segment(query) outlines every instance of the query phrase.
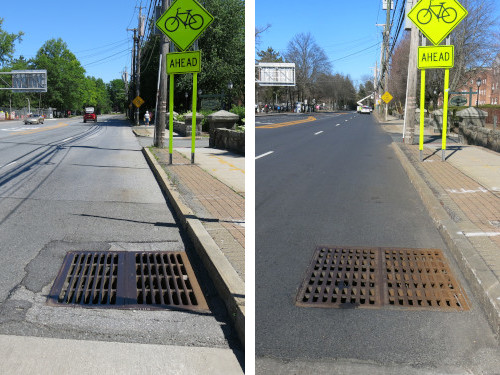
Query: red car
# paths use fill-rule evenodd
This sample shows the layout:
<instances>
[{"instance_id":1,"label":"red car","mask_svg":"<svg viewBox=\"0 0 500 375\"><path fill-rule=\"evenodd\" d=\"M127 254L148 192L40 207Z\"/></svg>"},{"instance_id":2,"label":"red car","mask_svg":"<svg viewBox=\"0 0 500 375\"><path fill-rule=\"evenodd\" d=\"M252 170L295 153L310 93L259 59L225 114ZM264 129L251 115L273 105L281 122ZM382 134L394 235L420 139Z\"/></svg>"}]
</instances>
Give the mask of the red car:
<instances>
[{"instance_id":1,"label":"red car","mask_svg":"<svg viewBox=\"0 0 500 375\"><path fill-rule=\"evenodd\" d=\"M88 121L92 121L97 122L97 116L94 110L94 107L86 107L85 110L85 112L83 116L84 123L86 123Z\"/></svg>"}]
</instances>

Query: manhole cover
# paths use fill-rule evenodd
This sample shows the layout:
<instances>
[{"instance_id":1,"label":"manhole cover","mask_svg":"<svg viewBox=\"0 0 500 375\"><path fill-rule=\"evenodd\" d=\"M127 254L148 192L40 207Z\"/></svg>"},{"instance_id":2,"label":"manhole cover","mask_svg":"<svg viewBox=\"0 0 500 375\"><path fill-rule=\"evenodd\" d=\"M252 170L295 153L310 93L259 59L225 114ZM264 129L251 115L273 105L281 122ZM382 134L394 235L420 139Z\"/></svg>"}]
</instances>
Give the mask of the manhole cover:
<instances>
[{"instance_id":1,"label":"manhole cover","mask_svg":"<svg viewBox=\"0 0 500 375\"><path fill-rule=\"evenodd\" d=\"M185 252L104 252L76 251L67 253L62 266L50 292L47 303L53 306L59 306L78 305L83 307L104 308L151 309L177 308L207 311L208 307Z\"/></svg>"},{"instance_id":2,"label":"manhole cover","mask_svg":"<svg viewBox=\"0 0 500 375\"><path fill-rule=\"evenodd\" d=\"M304 307L358 308L379 308L383 306L390 306L414 309L430 309L462 311L469 309L469 303L464 291L455 279L440 250L436 249L367 248L357 247L340 247L318 246L296 299L296 305Z\"/></svg>"}]
</instances>

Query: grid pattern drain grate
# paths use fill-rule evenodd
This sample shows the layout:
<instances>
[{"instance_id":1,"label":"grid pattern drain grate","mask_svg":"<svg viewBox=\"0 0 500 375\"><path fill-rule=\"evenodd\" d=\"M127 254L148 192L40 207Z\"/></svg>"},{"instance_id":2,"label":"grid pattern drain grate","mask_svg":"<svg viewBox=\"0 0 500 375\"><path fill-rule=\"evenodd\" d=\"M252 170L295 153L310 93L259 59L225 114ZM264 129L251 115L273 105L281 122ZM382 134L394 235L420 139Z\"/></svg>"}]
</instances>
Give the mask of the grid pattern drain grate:
<instances>
[{"instance_id":1,"label":"grid pattern drain grate","mask_svg":"<svg viewBox=\"0 0 500 375\"><path fill-rule=\"evenodd\" d=\"M76 251L67 253L59 273L52 287L47 303L53 306L79 305L84 307L103 308L151 309L177 308L204 311L208 311L208 307L187 257L184 252L104 252Z\"/></svg>"},{"instance_id":2,"label":"grid pattern drain grate","mask_svg":"<svg viewBox=\"0 0 500 375\"><path fill-rule=\"evenodd\" d=\"M469 302L461 286L455 279L440 250L436 249L367 248L318 246L296 298L296 305L304 307L359 308L379 308L383 306L403 307L409 309L433 309L455 311L469 310Z\"/></svg>"}]
</instances>

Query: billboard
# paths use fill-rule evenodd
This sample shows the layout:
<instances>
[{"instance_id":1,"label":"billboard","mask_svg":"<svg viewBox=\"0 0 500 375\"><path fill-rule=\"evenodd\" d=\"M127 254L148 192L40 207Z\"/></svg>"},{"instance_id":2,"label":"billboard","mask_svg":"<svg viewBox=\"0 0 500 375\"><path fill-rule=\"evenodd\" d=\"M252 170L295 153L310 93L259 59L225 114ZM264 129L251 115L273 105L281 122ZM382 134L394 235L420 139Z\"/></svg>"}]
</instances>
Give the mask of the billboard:
<instances>
[{"instance_id":1,"label":"billboard","mask_svg":"<svg viewBox=\"0 0 500 375\"><path fill-rule=\"evenodd\" d=\"M261 86L295 86L295 63L260 63L256 65L257 71L257 78L256 82Z\"/></svg>"},{"instance_id":2,"label":"billboard","mask_svg":"<svg viewBox=\"0 0 500 375\"><path fill-rule=\"evenodd\" d=\"M12 90L16 92L47 92L47 70L14 70L9 73L12 74Z\"/></svg>"}]
</instances>

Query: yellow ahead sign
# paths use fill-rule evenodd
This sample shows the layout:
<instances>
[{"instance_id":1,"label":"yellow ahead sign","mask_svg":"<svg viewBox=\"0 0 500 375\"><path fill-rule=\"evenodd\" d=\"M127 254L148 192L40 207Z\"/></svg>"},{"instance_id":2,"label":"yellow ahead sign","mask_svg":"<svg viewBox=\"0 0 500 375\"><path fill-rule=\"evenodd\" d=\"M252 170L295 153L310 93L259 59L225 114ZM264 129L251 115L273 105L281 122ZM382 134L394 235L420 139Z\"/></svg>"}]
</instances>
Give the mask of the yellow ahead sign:
<instances>
[{"instance_id":1,"label":"yellow ahead sign","mask_svg":"<svg viewBox=\"0 0 500 375\"><path fill-rule=\"evenodd\" d=\"M418 47L418 68L421 69L445 68L446 69L453 68L454 64L454 45L443 45L441 46L422 46Z\"/></svg>"},{"instance_id":2,"label":"yellow ahead sign","mask_svg":"<svg viewBox=\"0 0 500 375\"><path fill-rule=\"evenodd\" d=\"M387 91L381 96L383 97L381 97L384 102L388 104L393 98L393 96Z\"/></svg>"},{"instance_id":3,"label":"yellow ahead sign","mask_svg":"<svg viewBox=\"0 0 500 375\"><path fill-rule=\"evenodd\" d=\"M435 45L439 45L461 21L465 18L468 13L466 9L456 0L420 0L411 10L408 14L408 16L429 40Z\"/></svg>"},{"instance_id":4,"label":"yellow ahead sign","mask_svg":"<svg viewBox=\"0 0 500 375\"><path fill-rule=\"evenodd\" d=\"M201 71L201 51L194 51L175 53L167 53L167 64L166 68L168 74L176 74L197 73Z\"/></svg>"}]
</instances>

